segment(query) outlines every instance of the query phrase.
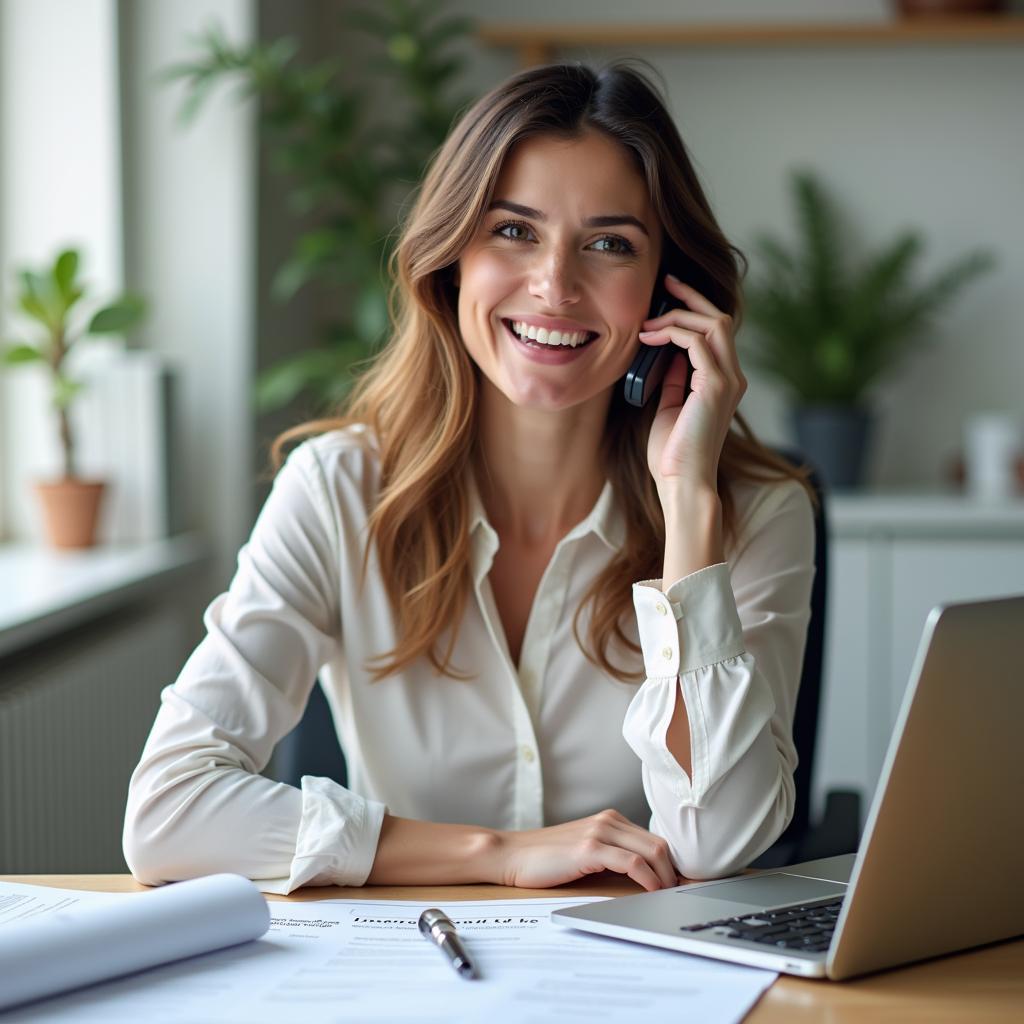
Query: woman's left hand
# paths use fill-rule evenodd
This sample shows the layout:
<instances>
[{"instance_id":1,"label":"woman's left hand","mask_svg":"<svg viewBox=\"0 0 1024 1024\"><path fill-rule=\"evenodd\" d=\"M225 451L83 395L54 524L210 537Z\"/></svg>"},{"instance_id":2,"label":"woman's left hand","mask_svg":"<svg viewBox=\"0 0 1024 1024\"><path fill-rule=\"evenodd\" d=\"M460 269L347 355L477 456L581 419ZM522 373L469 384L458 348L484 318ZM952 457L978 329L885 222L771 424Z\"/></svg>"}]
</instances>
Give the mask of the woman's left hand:
<instances>
[{"instance_id":1,"label":"woman's left hand","mask_svg":"<svg viewBox=\"0 0 1024 1024\"><path fill-rule=\"evenodd\" d=\"M690 309L678 308L644 322L640 337L643 343L655 346L671 343L685 350L692 364L691 391L684 399L686 372L684 353L676 354L663 380L658 408L648 439L648 465L661 495L668 489L698 487L717 492L717 464L734 415L747 386L737 355L732 317L722 312L692 287L667 274L665 280L668 291Z\"/></svg>"}]
</instances>

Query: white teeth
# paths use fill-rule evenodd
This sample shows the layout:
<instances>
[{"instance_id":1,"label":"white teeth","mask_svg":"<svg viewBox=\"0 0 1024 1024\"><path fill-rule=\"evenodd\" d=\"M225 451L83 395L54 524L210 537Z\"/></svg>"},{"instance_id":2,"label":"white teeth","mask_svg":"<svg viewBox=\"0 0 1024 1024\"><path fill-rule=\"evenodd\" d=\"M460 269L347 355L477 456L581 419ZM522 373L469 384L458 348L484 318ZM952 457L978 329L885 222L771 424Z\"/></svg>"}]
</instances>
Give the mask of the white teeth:
<instances>
[{"instance_id":1,"label":"white teeth","mask_svg":"<svg viewBox=\"0 0 1024 1024\"><path fill-rule=\"evenodd\" d=\"M513 331L521 337L536 341L541 344L556 346L566 346L575 347L587 341L590 336L590 332L565 332L557 330L550 331L544 328L540 328L517 321L510 321Z\"/></svg>"}]
</instances>

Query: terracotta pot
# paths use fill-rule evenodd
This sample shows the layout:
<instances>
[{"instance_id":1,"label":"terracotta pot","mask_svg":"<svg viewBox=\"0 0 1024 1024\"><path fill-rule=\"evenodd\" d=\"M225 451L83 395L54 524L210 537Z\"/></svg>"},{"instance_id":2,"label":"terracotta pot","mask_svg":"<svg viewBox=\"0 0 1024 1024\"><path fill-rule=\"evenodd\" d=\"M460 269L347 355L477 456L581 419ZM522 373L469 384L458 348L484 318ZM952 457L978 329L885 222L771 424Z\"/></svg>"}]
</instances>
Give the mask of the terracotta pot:
<instances>
[{"instance_id":1,"label":"terracotta pot","mask_svg":"<svg viewBox=\"0 0 1024 1024\"><path fill-rule=\"evenodd\" d=\"M52 547L64 549L85 548L94 546L101 501L107 482L85 480L77 478L64 478L56 481L36 481L33 486L42 506L46 538Z\"/></svg>"}]
</instances>

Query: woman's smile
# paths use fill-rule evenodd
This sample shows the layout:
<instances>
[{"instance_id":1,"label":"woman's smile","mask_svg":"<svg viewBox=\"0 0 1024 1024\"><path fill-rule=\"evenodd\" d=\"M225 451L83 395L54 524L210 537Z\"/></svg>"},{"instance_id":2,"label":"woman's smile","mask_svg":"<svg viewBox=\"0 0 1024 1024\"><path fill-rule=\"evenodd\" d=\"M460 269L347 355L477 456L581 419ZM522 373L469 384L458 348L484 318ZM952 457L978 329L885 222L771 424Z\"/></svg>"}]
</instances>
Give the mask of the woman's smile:
<instances>
[{"instance_id":1,"label":"woman's smile","mask_svg":"<svg viewBox=\"0 0 1024 1024\"><path fill-rule=\"evenodd\" d=\"M558 344L537 340L518 334L513 330L511 321L503 319L501 322L505 333L519 353L531 361L551 365L558 365L575 361L594 344L598 337L597 332L590 332L590 337L580 341L576 344Z\"/></svg>"}]
</instances>

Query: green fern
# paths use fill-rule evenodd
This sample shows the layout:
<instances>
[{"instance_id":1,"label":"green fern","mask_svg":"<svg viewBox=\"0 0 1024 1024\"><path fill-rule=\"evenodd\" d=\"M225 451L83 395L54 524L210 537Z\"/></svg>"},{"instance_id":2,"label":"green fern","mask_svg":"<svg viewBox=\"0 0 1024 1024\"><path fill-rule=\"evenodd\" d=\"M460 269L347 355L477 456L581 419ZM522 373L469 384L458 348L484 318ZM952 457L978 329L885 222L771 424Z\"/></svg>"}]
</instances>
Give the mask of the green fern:
<instances>
[{"instance_id":1,"label":"green fern","mask_svg":"<svg viewBox=\"0 0 1024 1024\"><path fill-rule=\"evenodd\" d=\"M395 189L410 189L421 179L429 159L446 136L459 110L472 101L470 95L448 95L465 62L445 49L473 31L473 20L441 12L447 0L379 0L371 5L340 12L346 29L377 37L383 59L375 57L351 79L366 83L365 87L349 87L340 82L341 63L334 59L303 67L295 41L287 36L268 44L234 47L215 24L192 41L199 51L195 58L164 69L160 79L186 82L186 95L179 116L186 122L195 117L215 86L235 83L238 97L258 96L260 122L272 169L289 177L290 190L285 198L289 211L315 225L300 235L290 255L276 272L270 289L274 300L284 303L313 282L351 293L350 311L343 321L322 324L322 346L289 359L263 372L253 397L258 411L279 409L307 391L324 405L333 405L352 385L351 369L375 351L385 337L388 317L384 271L396 239ZM369 118L371 88L399 95L388 120ZM367 52L364 38L345 47L347 53ZM388 80L380 86L368 80L372 75Z\"/></svg>"},{"instance_id":2,"label":"green fern","mask_svg":"<svg viewBox=\"0 0 1024 1024\"><path fill-rule=\"evenodd\" d=\"M762 272L761 279L745 287L745 318L756 330L756 343L743 339L743 356L752 366L777 379L803 404L863 404L871 385L915 348L928 342L936 315L969 281L996 265L992 252L978 249L957 261L924 286L915 289L910 282L911 268L924 246L919 233L907 231L855 269L845 267L843 229L820 184L808 171L797 171L790 176L797 212L799 247L793 252L776 238L762 234L755 238L754 254Z\"/></svg>"}]
</instances>

